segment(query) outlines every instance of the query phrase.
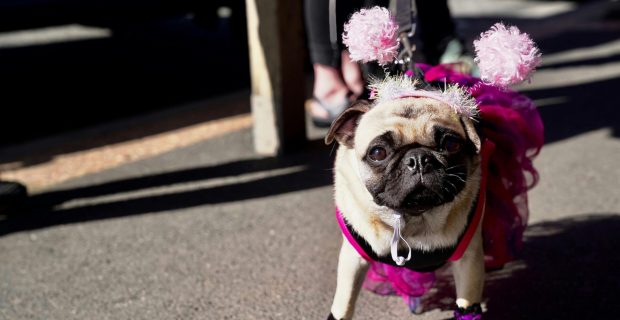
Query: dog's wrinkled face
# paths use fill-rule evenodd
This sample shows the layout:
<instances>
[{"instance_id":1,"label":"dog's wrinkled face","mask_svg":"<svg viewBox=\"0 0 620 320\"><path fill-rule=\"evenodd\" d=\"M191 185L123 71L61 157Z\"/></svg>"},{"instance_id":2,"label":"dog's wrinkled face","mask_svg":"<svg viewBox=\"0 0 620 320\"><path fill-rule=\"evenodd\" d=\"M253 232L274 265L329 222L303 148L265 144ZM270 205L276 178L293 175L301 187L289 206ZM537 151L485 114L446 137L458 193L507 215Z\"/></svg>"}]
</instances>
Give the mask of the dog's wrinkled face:
<instances>
[{"instance_id":1,"label":"dog's wrinkled face","mask_svg":"<svg viewBox=\"0 0 620 320\"><path fill-rule=\"evenodd\" d=\"M371 108L366 104L355 106L345 115L335 122L329 134L343 145L354 149L359 165L359 175L377 205L388 207L404 214L418 215L432 208L452 201L463 189L477 162L480 140L470 119L460 117L447 105L434 99L422 98L404 98L379 104Z\"/></svg>"}]
</instances>

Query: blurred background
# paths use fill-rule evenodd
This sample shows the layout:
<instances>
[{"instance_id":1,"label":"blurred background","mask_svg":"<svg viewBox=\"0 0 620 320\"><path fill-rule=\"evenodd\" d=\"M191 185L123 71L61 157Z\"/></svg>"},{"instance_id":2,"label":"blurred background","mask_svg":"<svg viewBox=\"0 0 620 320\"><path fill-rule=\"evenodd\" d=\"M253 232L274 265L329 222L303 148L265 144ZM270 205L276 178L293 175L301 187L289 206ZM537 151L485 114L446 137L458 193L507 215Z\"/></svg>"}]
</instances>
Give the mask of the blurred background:
<instances>
[{"instance_id":1,"label":"blurred background","mask_svg":"<svg viewBox=\"0 0 620 320\"><path fill-rule=\"evenodd\" d=\"M2 73L2 91L3 118L11 118L13 123L21 123L18 133L3 125L0 142L5 145L28 141L97 124L163 109L249 87L249 79L245 16L245 5L243 1L118 1L26 0L26 1L0 1L0 69Z\"/></svg>"},{"instance_id":2,"label":"blurred background","mask_svg":"<svg viewBox=\"0 0 620 320\"><path fill-rule=\"evenodd\" d=\"M308 142L296 152L270 157L256 154L252 140L251 90L245 1L0 0L0 181L17 181L28 189L28 198L0 198L0 319L239 319L324 318L328 314L335 283L335 274L340 235L333 218L331 175L334 147L321 144L325 130L306 122ZM607 0L557 1L501 0L449 0L458 31L467 45L496 21L508 22L531 34L543 53L543 64L530 82L517 88L536 102L545 123L546 145L535 163L541 174L541 182L530 194L531 218L522 260L489 274L485 299L488 319L614 318L620 259L613 252L620 244L620 185L620 105L615 93L620 84L620 2ZM398 298L376 297L363 292L356 312L361 319L412 317ZM427 312L418 319L449 319L453 286L447 268L432 295L426 298ZM307 52L302 53L306 98L311 97L312 65Z\"/></svg>"}]
</instances>

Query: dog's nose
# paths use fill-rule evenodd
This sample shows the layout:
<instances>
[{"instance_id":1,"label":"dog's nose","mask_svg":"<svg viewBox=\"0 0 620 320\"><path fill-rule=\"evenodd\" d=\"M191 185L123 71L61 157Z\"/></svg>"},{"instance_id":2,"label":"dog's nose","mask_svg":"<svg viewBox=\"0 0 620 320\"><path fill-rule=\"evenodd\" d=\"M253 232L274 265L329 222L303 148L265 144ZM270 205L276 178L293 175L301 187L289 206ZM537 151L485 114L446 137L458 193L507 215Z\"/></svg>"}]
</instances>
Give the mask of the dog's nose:
<instances>
[{"instance_id":1,"label":"dog's nose","mask_svg":"<svg viewBox=\"0 0 620 320\"><path fill-rule=\"evenodd\" d=\"M410 157L406 160L406 164L409 170L414 171L419 171L423 173L426 173L431 170L431 163L430 165L431 160L430 156L427 154L419 154L419 153L415 155Z\"/></svg>"}]
</instances>

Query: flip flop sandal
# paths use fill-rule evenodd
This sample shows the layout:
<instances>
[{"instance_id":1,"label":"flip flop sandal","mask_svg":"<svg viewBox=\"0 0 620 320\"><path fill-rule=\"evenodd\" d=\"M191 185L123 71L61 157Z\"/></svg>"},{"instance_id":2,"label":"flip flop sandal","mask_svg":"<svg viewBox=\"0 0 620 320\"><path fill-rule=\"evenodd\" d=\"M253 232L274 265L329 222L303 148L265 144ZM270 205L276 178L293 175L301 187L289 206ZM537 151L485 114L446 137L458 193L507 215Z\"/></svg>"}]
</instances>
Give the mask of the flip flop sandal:
<instances>
[{"instance_id":1,"label":"flip flop sandal","mask_svg":"<svg viewBox=\"0 0 620 320\"><path fill-rule=\"evenodd\" d=\"M343 111L349 107L350 102L348 97L344 97L340 103L336 105L332 105L328 104L315 96L313 96L313 100L318 103L318 105L328 113L328 118L321 118L312 116L312 121L315 126L321 128L326 128L330 127L332 123Z\"/></svg>"}]
</instances>

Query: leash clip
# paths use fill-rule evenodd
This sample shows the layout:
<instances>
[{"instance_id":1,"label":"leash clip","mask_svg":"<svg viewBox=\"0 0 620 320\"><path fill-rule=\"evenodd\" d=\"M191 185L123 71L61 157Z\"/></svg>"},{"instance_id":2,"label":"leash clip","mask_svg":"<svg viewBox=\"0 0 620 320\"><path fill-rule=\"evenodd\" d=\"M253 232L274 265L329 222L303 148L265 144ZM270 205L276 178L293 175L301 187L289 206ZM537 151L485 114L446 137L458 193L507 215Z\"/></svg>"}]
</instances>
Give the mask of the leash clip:
<instances>
[{"instance_id":1,"label":"leash clip","mask_svg":"<svg viewBox=\"0 0 620 320\"><path fill-rule=\"evenodd\" d=\"M400 33L400 41L402 48L399 53L395 62L396 64L400 65L403 73L407 74L408 71L415 72L415 64L413 58L413 53L416 49L416 46L410 40L414 33L415 27L410 33L404 32Z\"/></svg>"}]
</instances>

